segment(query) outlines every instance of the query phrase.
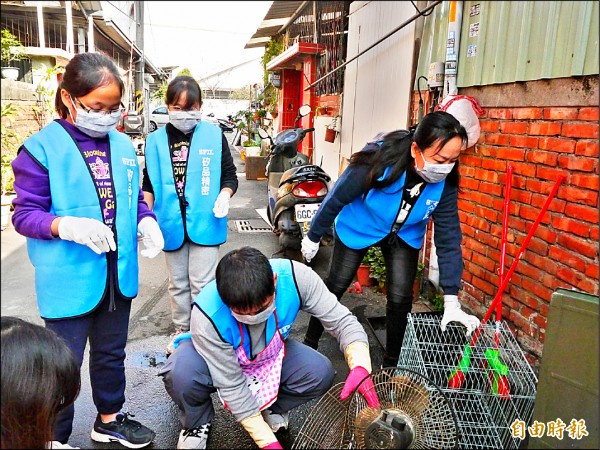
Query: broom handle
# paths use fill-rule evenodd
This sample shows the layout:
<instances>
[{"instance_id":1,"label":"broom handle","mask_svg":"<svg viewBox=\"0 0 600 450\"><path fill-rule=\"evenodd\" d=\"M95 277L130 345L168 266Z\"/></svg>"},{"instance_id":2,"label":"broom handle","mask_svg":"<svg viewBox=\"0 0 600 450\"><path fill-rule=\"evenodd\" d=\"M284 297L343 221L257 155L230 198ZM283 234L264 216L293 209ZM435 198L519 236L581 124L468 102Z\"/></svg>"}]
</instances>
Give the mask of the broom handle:
<instances>
[{"instance_id":1,"label":"broom handle","mask_svg":"<svg viewBox=\"0 0 600 450\"><path fill-rule=\"evenodd\" d=\"M497 304L501 300L502 295L508 284L515 270L518 263L537 228L555 195L560 185L565 177L560 175L536 219L515 258L498 291L474 335L471 341L470 346L472 347L475 343L484 323L488 320Z\"/></svg>"},{"instance_id":2,"label":"broom handle","mask_svg":"<svg viewBox=\"0 0 600 450\"><path fill-rule=\"evenodd\" d=\"M511 192L513 167L509 164L507 168L505 187L505 192L503 216L501 244L500 266L499 275L499 289L505 276L505 267L506 249L508 225L510 200ZM500 323L502 315L502 302L498 302L496 310L496 324L495 343L497 349L499 345Z\"/></svg>"},{"instance_id":3,"label":"broom handle","mask_svg":"<svg viewBox=\"0 0 600 450\"><path fill-rule=\"evenodd\" d=\"M503 221L501 243L500 268L499 275L499 287L501 287L505 276L505 266L506 248L508 225L509 209L512 180L512 173L513 167L509 163L507 170L505 193L503 217ZM496 313L496 319L499 323L501 319L502 309L502 303L499 301Z\"/></svg>"}]
</instances>

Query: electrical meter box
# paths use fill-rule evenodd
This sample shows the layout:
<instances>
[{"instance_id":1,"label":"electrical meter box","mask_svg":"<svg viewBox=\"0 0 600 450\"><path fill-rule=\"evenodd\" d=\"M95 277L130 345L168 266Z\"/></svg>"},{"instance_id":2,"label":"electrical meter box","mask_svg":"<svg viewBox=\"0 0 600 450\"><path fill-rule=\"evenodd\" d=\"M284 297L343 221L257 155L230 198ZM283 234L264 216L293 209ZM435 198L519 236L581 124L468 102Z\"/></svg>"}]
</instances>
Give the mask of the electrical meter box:
<instances>
[{"instance_id":1,"label":"electrical meter box","mask_svg":"<svg viewBox=\"0 0 600 450\"><path fill-rule=\"evenodd\" d=\"M539 437L533 437L529 431L528 449L598 449L599 399L599 298L585 293L563 289L557 289L552 296L548 316L545 341L542 355L537 392L532 420L545 424L545 432ZM559 418L564 424L562 440L553 435L557 425L562 428ZM570 437L569 431L579 432ZM553 429L549 435L549 423ZM583 433L583 424L587 435Z\"/></svg>"}]
</instances>

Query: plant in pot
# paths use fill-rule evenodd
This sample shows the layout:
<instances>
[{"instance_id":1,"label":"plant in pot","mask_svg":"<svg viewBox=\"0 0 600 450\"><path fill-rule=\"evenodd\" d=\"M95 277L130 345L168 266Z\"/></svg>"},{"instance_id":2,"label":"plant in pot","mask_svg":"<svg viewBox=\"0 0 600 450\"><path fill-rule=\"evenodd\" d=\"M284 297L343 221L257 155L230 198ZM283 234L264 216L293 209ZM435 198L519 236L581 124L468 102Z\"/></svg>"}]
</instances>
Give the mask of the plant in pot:
<instances>
[{"instance_id":1,"label":"plant in pot","mask_svg":"<svg viewBox=\"0 0 600 450\"><path fill-rule=\"evenodd\" d=\"M364 287L373 286L373 280L370 276L370 266L369 264L370 260L368 252L363 258L357 270L356 274L356 278L360 285Z\"/></svg>"},{"instance_id":2,"label":"plant in pot","mask_svg":"<svg viewBox=\"0 0 600 450\"><path fill-rule=\"evenodd\" d=\"M1 55L2 65L0 68L3 78L14 80L17 80L19 76L19 67L12 67L8 65L10 62L26 59L25 48L17 38L7 29L1 29Z\"/></svg>"},{"instance_id":3,"label":"plant in pot","mask_svg":"<svg viewBox=\"0 0 600 450\"><path fill-rule=\"evenodd\" d=\"M377 289L381 292L385 294L387 293L386 272L386 267L383 255L379 247L371 247L368 253L371 252L370 259L370 276L376 280L377 285Z\"/></svg>"},{"instance_id":4,"label":"plant in pot","mask_svg":"<svg viewBox=\"0 0 600 450\"><path fill-rule=\"evenodd\" d=\"M337 133L337 126L338 116L337 116L332 119L332 121L330 124L326 126L325 137L325 141L330 143L334 143Z\"/></svg>"},{"instance_id":5,"label":"plant in pot","mask_svg":"<svg viewBox=\"0 0 600 450\"><path fill-rule=\"evenodd\" d=\"M253 156L262 156L261 153L261 145L260 141L254 140L250 140L250 139L246 141L241 145L244 147L246 157Z\"/></svg>"},{"instance_id":6,"label":"plant in pot","mask_svg":"<svg viewBox=\"0 0 600 450\"><path fill-rule=\"evenodd\" d=\"M385 262L380 247L370 247L362 260L358 270L361 272L367 270L360 267L366 266L368 269L368 284L364 284L359 280L359 284L366 286L377 284L377 289L382 292L385 292L386 288L386 275ZM357 270L357 280L359 275Z\"/></svg>"}]
</instances>

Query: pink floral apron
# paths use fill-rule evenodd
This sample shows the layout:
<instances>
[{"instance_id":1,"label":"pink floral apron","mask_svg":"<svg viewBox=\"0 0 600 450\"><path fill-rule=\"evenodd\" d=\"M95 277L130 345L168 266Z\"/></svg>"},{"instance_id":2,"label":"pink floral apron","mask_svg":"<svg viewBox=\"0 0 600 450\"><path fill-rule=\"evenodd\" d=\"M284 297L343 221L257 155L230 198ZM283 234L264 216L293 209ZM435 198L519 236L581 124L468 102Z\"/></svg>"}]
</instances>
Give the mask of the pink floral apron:
<instances>
[{"instance_id":1,"label":"pink floral apron","mask_svg":"<svg viewBox=\"0 0 600 450\"><path fill-rule=\"evenodd\" d=\"M241 339L240 345L235 351L243 372L246 377L247 384L258 404L261 411L267 408L274 403L277 399L280 383L282 367L282 362L285 355L285 342L279 331L276 312L275 314L276 331L268 344L253 360L249 359L244 349L244 336L241 323L239 323ZM227 405L218 393L219 397L225 408L229 410Z\"/></svg>"}]
</instances>

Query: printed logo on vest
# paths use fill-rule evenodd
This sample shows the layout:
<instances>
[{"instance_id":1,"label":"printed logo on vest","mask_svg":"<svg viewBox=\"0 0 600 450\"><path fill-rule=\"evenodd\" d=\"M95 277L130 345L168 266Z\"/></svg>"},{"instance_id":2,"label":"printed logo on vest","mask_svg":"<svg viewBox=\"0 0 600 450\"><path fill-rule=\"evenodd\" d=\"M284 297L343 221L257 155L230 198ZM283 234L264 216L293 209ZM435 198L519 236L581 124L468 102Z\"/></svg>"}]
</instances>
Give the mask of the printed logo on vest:
<instances>
[{"instance_id":1,"label":"printed logo on vest","mask_svg":"<svg viewBox=\"0 0 600 450\"><path fill-rule=\"evenodd\" d=\"M134 167L136 166L136 160L134 159L128 158L124 158L123 156L122 161L122 163L127 166Z\"/></svg>"},{"instance_id":2,"label":"printed logo on vest","mask_svg":"<svg viewBox=\"0 0 600 450\"><path fill-rule=\"evenodd\" d=\"M423 220L428 219L430 215L436 208L439 202L440 201L429 200L429 199L426 201L427 209L424 216L423 215Z\"/></svg>"}]
</instances>

